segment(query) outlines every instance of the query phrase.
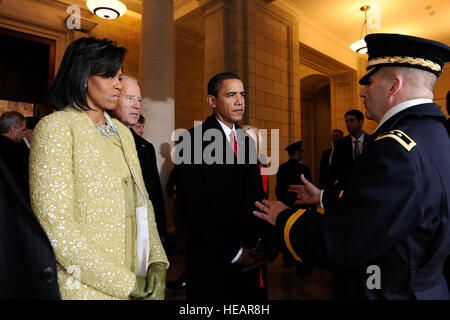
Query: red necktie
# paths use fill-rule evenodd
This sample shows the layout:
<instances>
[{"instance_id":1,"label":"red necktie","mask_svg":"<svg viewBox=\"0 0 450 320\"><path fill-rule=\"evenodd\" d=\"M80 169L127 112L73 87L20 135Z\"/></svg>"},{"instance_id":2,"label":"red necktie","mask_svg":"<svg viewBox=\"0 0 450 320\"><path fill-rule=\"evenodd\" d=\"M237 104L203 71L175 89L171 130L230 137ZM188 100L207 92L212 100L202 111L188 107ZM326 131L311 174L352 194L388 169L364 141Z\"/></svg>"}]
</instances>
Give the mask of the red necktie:
<instances>
[{"instance_id":1,"label":"red necktie","mask_svg":"<svg viewBox=\"0 0 450 320\"><path fill-rule=\"evenodd\" d=\"M237 159L238 157L238 146L234 131L232 130L230 133L230 143L232 147L233 151L236 156Z\"/></svg>"},{"instance_id":2,"label":"red necktie","mask_svg":"<svg viewBox=\"0 0 450 320\"><path fill-rule=\"evenodd\" d=\"M265 169L264 166L260 163L259 164L262 180L263 188L265 193L267 194L268 181L268 177L265 173Z\"/></svg>"}]
</instances>

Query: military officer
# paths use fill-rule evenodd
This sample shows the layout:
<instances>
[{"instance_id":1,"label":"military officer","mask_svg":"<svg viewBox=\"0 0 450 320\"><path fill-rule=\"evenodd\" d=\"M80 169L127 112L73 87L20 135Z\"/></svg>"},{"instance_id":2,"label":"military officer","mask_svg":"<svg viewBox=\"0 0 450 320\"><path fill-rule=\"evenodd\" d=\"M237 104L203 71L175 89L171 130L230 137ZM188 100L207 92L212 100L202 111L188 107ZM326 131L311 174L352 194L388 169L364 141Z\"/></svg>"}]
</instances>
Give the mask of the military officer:
<instances>
[{"instance_id":1,"label":"military officer","mask_svg":"<svg viewBox=\"0 0 450 320\"><path fill-rule=\"evenodd\" d=\"M311 181L311 174L310 170L306 165L301 162L303 149L302 150L303 141L298 141L294 143L289 145L285 149L289 155L289 160L286 162L280 165L277 174L277 182L275 190L277 199L291 206L295 206L296 192L288 192L289 185L294 184L302 184L300 177L303 173L307 179Z\"/></svg>"},{"instance_id":2,"label":"military officer","mask_svg":"<svg viewBox=\"0 0 450 320\"><path fill-rule=\"evenodd\" d=\"M291 209L281 202L269 202L257 203L259 210L253 214L274 224L282 242L297 260L309 262L316 266L338 273L338 278L334 285L336 298L369 299L450 299L449 290L442 274L443 263L450 250L450 161L450 141L444 125L445 117L437 105L432 102L434 83L442 72L444 63L450 61L450 46L426 39L396 34L370 34L365 37L369 53L368 72L359 82L364 86L360 94L364 101L367 118L374 120L379 124L366 147L356 162L345 187L336 198L317 188L302 177L305 186L291 186L297 193L297 203L322 203L326 210L324 215L313 214L302 209Z\"/></svg>"}]
</instances>

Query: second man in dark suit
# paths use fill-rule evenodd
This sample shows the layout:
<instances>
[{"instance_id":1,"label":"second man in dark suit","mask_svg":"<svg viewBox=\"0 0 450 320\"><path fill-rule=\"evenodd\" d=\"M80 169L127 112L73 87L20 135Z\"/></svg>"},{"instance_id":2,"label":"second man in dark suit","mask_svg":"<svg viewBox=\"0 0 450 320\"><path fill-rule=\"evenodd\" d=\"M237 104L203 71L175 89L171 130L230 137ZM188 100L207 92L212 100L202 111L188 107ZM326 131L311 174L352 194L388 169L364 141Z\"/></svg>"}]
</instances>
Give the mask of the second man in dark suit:
<instances>
[{"instance_id":1,"label":"second man in dark suit","mask_svg":"<svg viewBox=\"0 0 450 320\"><path fill-rule=\"evenodd\" d=\"M367 134L363 131L364 117L363 113L358 110L354 109L349 111L345 115L345 120L349 134L349 135L337 141L333 153L330 168L330 175L331 183L338 188L340 188L344 186L349 175L353 167L355 160L360 154L366 142Z\"/></svg>"}]
</instances>

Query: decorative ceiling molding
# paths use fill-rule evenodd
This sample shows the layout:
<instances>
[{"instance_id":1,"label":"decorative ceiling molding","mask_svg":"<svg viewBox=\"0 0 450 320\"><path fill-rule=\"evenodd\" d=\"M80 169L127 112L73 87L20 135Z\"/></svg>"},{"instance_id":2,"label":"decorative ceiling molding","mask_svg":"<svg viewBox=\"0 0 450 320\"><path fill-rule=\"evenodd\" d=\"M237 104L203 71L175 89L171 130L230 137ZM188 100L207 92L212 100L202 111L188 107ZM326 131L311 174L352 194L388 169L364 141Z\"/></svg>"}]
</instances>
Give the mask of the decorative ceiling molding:
<instances>
[{"instance_id":1,"label":"decorative ceiling molding","mask_svg":"<svg viewBox=\"0 0 450 320\"><path fill-rule=\"evenodd\" d=\"M66 10L67 8L67 4L61 2L56 0L29 0L31 1L39 3L43 5L55 8L62 10Z\"/></svg>"},{"instance_id":2,"label":"decorative ceiling molding","mask_svg":"<svg viewBox=\"0 0 450 320\"><path fill-rule=\"evenodd\" d=\"M68 10L67 9L70 5L61 1L55 0L28 0L30 1L38 3L45 6L50 7L64 11ZM82 7L80 7L80 8L82 15L89 16L93 16L93 13L89 10Z\"/></svg>"},{"instance_id":3,"label":"decorative ceiling molding","mask_svg":"<svg viewBox=\"0 0 450 320\"><path fill-rule=\"evenodd\" d=\"M189 14L199 7L199 1L195 0L174 0L174 20L177 20L186 15Z\"/></svg>"},{"instance_id":4,"label":"decorative ceiling molding","mask_svg":"<svg viewBox=\"0 0 450 320\"><path fill-rule=\"evenodd\" d=\"M191 11L175 21L177 26L181 26L203 36L204 36L204 31L203 10L200 8L198 8Z\"/></svg>"},{"instance_id":5,"label":"decorative ceiling molding","mask_svg":"<svg viewBox=\"0 0 450 320\"><path fill-rule=\"evenodd\" d=\"M300 63L304 65L314 69L326 75L330 76L347 72L351 72L352 70L351 68L329 57L306 45L300 42L299 53L300 51Z\"/></svg>"}]
</instances>

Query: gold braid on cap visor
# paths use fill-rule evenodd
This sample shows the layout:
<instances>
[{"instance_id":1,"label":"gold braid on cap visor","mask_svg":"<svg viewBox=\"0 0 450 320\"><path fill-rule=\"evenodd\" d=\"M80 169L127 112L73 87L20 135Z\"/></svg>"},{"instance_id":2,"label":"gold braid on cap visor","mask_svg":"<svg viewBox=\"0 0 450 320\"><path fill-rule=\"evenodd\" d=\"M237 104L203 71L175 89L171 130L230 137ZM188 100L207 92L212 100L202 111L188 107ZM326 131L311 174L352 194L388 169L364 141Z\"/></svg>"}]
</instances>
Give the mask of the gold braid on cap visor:
<instances>
[{"instance_id":1,"label":"gold braid on cap visor","mask_svg":"<svg viewBox=\"0 0 450 320\"><path fill-rule=\"evenodd\" d=\"M381 57L373 59L369 61L368 66L375 66L381 64L403 63L408 64L417 65L428 68L434 71L440 72L442 70L441 69L440 65L429 60L421 58L408 57L398 56L395 56L391 57Z\"/></svg>"}]
</instances>

